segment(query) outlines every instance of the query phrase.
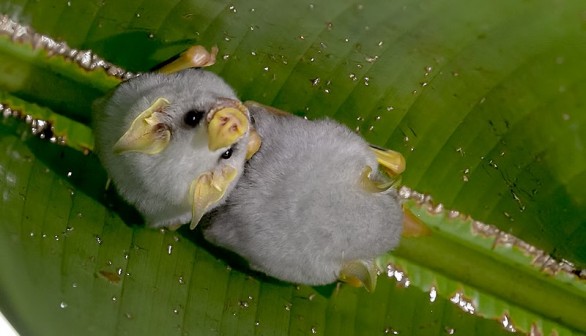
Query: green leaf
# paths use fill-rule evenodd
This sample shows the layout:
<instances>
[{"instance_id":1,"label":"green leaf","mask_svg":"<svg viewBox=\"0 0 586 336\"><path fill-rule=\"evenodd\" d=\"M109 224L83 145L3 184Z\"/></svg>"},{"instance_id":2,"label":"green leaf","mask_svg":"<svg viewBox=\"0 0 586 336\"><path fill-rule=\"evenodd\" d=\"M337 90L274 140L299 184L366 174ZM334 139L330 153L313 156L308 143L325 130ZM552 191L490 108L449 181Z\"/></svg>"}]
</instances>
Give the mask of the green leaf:
<instances>
[{"instance_id":1,"label":"green leaf","mask_svg":"<svg viewBox=\"0 0 586 336\"><path fill-rule=\"evenodd\" d=\"M8 117L0 124L0 257L0 264L6 271L0 277L0 308L22 334L360 334L491 334L508 333L502 325L525 332L569 334L586 332L582 314L586 306L585 282L571 272L586 265L585 142L583 103L585 96L585 5L579 0L511 2L503 0L473 4L462 0L442 1L305 2L207 1L166 3L135 1L97 3L73 0L56 3L18 1L0 2L0 11L76 49L89 49L108 61L133 71L145 71L195 43L221 48L218 63L210 69L224 76L244 100L252 99L311 118L330 116L361 132L368 141L401 151L408 161L402 182L412 189L430 195L446 209L454 209L500 228L487 236L473 230L480 225L427 202L407 201L407 208L432 229L429 237L405 238L395 253L383 260L392 264L373 295L348 287L307 288L282 283L250 272L234 258L206 244L198 235L188 231L162 232L142 228L138 214L105 188L106 175L94 156L81 154L93 145L88 127L91 102L119 82L102 69L85 70L73 61L32 47L20 36L0 36L0 103L35 119L51 121L54 135L66 140L68 148L32 137L23 121ZM507 240L510 233L540 249L539 254L518 240ZM551 262L549 254L568 262ZM559 271L555 276L538 269Z\"/></svg>"}]
</instances>

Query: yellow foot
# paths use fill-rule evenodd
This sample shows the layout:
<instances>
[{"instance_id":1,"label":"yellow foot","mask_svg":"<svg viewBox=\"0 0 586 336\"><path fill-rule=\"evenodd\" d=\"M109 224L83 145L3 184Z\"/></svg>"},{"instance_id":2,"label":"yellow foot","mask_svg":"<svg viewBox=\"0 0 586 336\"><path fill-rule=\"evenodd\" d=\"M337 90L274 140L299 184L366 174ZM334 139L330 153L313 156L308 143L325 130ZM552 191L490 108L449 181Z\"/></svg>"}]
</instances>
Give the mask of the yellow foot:
<instances>
[{"instance_id":1,"label":"yellow foot","mask_svg":"<svg viewBox=\"0 0 586 336\"><path fill-rule=\"evenodd\" d=\"M209 53L204 46L196 45L191 47L179 55L178 58L165 65L157 71L159 72L169 74L190 68L205 67L215 64L216 58L218 51L217 46L212 47Z\"/></svg>"}]
</instances>

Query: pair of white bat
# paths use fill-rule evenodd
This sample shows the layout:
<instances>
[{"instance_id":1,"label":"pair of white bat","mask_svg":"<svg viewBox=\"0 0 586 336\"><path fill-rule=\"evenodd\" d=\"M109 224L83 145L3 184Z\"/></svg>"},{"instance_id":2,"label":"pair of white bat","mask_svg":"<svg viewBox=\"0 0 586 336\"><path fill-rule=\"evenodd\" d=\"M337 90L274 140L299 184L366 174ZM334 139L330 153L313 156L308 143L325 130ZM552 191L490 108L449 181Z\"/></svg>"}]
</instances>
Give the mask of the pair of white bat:
<instances>
[{"instance_id":1,"label":"pair of white bat","mask_svg":"<svg viewBox=\"0 0 586 336\"><path fill-rule=\"evenodd\" d=\"M346 127L331 120L310 121L254 103L242 104L231 87L213 73L198 69L184 69L175 62L156 73L148 73L120 84L112 94L102 100L94 114L97 153L121 196L138 209L150 227L175 227L190 222L193 230L204 214L210 214L202 227L205 238L215 244L238 253L247 260L252 268L279 279L300 284L320 285L339 280L373 291L376 281L375 258L397 246L402 229L403 215L396 191L391 187L387 175L396 176L404 170L404 159L399 153L374 148Z\"/></svg>"}]
</instances>

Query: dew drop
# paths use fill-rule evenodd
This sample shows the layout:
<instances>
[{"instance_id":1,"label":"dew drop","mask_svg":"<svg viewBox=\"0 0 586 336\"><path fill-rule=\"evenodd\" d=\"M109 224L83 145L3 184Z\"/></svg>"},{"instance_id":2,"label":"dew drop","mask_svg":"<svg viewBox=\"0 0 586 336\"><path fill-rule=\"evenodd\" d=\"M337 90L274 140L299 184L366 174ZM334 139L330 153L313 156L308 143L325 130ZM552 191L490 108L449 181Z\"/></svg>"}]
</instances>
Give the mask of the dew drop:
<instances>
[{"instance_id":1,"label":"dew drop","mask_svg":"<svg viewBox=\"0 0 586 336\"><path fill-rule=\"evenodd\" d=\"M223 60L226 60L230 58L230 55L228 54L224 54L222 57Z\"/></svg>"},{"instance_id":2,"label":"dew drop","mask_svg":"<svg viewBox=\"0 0 586 336\"><path fill-rule=\"evenodd\" d=\"M77 288L78 286L78 284L74 282L73 284L72 282L72 288Z\"/></svg>"},{"instance_id":3,"label":"dew drop","mask_svg":"<svg viewBox=\"0 0 586 336\"><path fill-rule=\"evenodd\" d=\"M101 237L98 235L93 236L95 237L96 241L98 244L98 245L102 245L102 241L103 242Z\"/></svg>"},{"instance_id":4,"label":"dew drop","mask_svg":"<svg viewBox=\"0 0 586 336\"><path fill-rule=\"evenodd\" d=\"M134 316L130 313L125 313L125 317L128 319L132 319L133 317Z\"/></svg>"},{"instance_id":5,"label":"dew drop","mask_svg":"<svg viewBox=\"0 0 586 336\"><path fill-rule=\"evenodd\" d=\"M308 296L308 300L310 301L314 301L313 300L316 296L316 294L312 294Z\"/></svg>"},{"instance_id":6,"label":"dew drop","mask_svg":"<svg viewBox=\"0 0 586 336\"><path fill-rule=\"evenodd\" d=\"M68 7L71 7L71 1L68 1L67 4Z\"/></svg>"},{"instance_id":7,"label":"dew drop","mask_svg":"<svg viewBox=\"0 0 586 336\"><path fill-rule=\"evenodd\" d=\"M249 303L246 301L239 301L239 306L242 308L247 308L249 307Z\"/></svg>"},{"instance_id":8,"label":"dew drop","mask_svg":"<svg viewBox=\"0 0 586 336\"><path fill-rule=\"evenodd\" d=\"M172 253L173 247L170 243L167 247L167 251L168 255L171 255Z\"/></svg>"},{"instance_id":9,"label":"dew drop","mask_svg":"<svg viewBox=\"0 0 586 336\"><path fill-rule=\"evenodd\" d=\"M255 323L255 326L259 326L260 325L260 321L257 320Z\"/></svg>"},{"instance_id":10,"label":"dew drop","mask_svg":"<svg viewBox=\"0 0 586 336\"><path fill-rule=\"evenodd\" d=\"M432 286L429 293L430 302L434 303L437 297L437 292L435 286Z\"/></svg>"},{"instance_id":11,"label":"dew drop","mask_svg":"<svg viewBox=\"0 0 586 336\"><path fill-rule=\"evenodd\" d=\"M284 308L286 311L290 311L292 307L292 303L288 303L286 304L285 304Z\"/></svg>"},{"instance_id":12,"label":"dew drop","mask_svg":"<svg viewBox=\"0 0 586 336\"><path fill-rule=\"evenodd\" d=\"M317 328L314 326L312 326L310 330L312 334L317 334Z\"/></svg>"},{"instance_id":13,"label":"dew drop","mask_svg":"<svg viewBox=\"0 0 586 336\"><path fill-rule=\"evenodd\" d=\"M256 51L251 51L251 55L254 56L256 56L256 54L257 56Z\"/></svg>"},{"instance_id":14,"label":"dew drop","mask_svg":"<svg viewBox=\"0 0 586 336\"><path fill-rule=\"evenodd\" d=\"M262 69L265 71L269 71L270 68L267 66Z\"/></svg>"},{"instance_id":15,"label":"dew drop","mask_svg":"<svg viewBox=\"0 0 586 336\"><path fill-rule=\"evenodd\" d=\"M183 276L179 276L178 280L179 284L184 284L184 280Z\"/></svg>"},{"instance_id":16,"label":"dew drop","mask_svg":"<svg viewBox=\"0 0 586 336\"><path fill-rule=\"evenodd\" d=\"M454 328L446 327L444 328L447 334L449 335L453 335L455 333L455 329Z\"/></svg>"},{"instance_id":17,"label":"dew drop","mask_svg":"<svg viewBox=\"0 0 586 336\"><path fill-rule=\"evenodd\" d=\"M174 308L173 311L173 312L176 316L177 314L178 316L179 310L178 308Z\"/></svg>"},{"instance_id":18,"label":"dew drop","mask_svg":"<svg viewBox=\"0 0 586 336\"><path fill-rule=\"evenodd\" d=\"M67 174L67 177L71 177L72 176L72 172L70 170Z\"/></svg>"},{"instance_id":19,"label":"dew drop","mask_svg":"<svg viewBox=\"0 0 586 336\"><path fill-rule=\"evenodd\" d=\"M378 60L378 56L372 56L374 57L367 56L366 58L365 56L365 61L369 63L373 63Z\"/></svg>"},{"instance_id":20,"label":"dew drop","mask_svg":"<svg viewBox=\"0 0 586 336\"><path fill-rule=\"evenodd\" d=\"M66 302L62 301L59 305L61 309L62 308L63 309L68 307L68 304Z\"/></svg>"},{"instance_id":21,"label":"dew drop","mask_svg":"<svg viewBox=\"0 0 586 336\"><path fill-rule=\"evenodd\" d=\"M312 83L312 86L317 86L320 82L321 80L318 76L317 78L311 79L310 78L310 82Z\"/></svg>"},{"instance_id":22,"label":"dew drop","mask_svg":"<svg viewBox=\"0 0 586 336\"><path fill-rule=\"evenodd\" d=\"M470 314L474 314L476 310L476 308L471 300L467 299L461 292L456 292L454 296L450 298L450 301L455 304L465 312L469 313Z\"/></svg>"},{"instance_id":23,"label":"dew drop","mask_svg":"<svg viewBox=\"0 0 586 336\"><path fill-rule=\"evenodd\" d=\"M501 319L501 323L505 330L506 330L512 333L516 333L516 328L514 327L510 318L507 314L504 314Z\"/></svg>"},{"instance_id":24,"label":"dew drop","mask_svg":"<svg viewBox=\"0 0 586 336\"><path fill-rule=\"evenodd\" d=\"M141 14L140 13L136 13L135 17L136 16L138 18L142 17L141 16Z\"/></svg>"},{"instance_id":25,"label":"dew drop","mask_svg":"<svg viewBox=\"0 0 586 336\"><path fill-rule=\"evenodd\" d=\"M237 10L235 6L233 5L232 4L229 8L229 10L233 13L237 13Z\"/></svg>"},{"instance_id":26,"label":"dew drop","mask_svg":"<svg viewBox=\"0 0 586 336\"><path fill-rule=\"evenodd\" d=\"M116 296L112 296L112 298L111 298L113 302L117 302L117 297Z\"/></svg>"}]
</instances>

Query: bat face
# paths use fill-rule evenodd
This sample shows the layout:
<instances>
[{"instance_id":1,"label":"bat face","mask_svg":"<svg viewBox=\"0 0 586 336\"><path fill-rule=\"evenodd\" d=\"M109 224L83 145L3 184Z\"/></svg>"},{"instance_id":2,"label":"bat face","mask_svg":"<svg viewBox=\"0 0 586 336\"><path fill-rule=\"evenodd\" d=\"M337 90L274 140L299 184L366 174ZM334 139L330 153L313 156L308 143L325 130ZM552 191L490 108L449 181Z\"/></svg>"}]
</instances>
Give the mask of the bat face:
<instances>
[{"instance_id":1,"label":"bat face","mask_svg":"<svg viewBox=\"0 0 586 336\"><path fill-rule=\"evenodd\" d=\"M194 227L204 213L223 201L242 171L249 137L249 111L239 102L231 88L220 77L205 71L191 69L172 74L145 74L121 84L94 112L94 126L96 137L96 151L122 197L138 208L150 226L169 226L191 221Z\"/></svg>"}]
</instances>

